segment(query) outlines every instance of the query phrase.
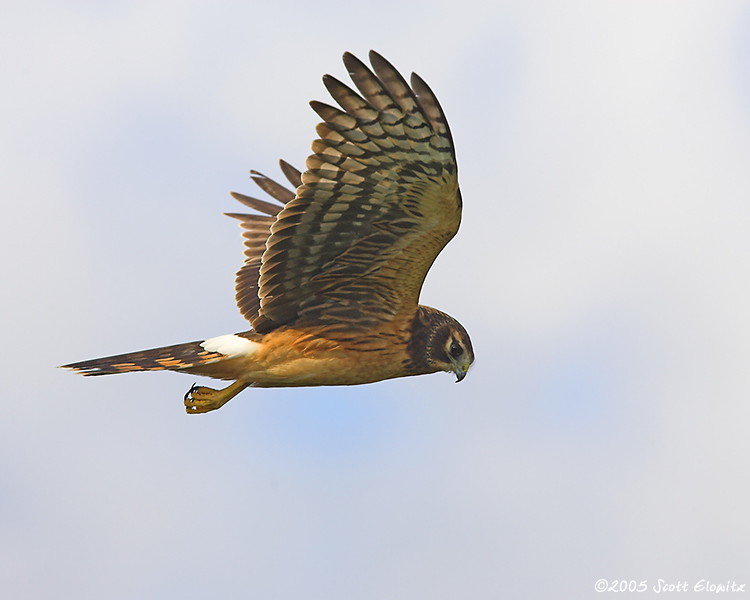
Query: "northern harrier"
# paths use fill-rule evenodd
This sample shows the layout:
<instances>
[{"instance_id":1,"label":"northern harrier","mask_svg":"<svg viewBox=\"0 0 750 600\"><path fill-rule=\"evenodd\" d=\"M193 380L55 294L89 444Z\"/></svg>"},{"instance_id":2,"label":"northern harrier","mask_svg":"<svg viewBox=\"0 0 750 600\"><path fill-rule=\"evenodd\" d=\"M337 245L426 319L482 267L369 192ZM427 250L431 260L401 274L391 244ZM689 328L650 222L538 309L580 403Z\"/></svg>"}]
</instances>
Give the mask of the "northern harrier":
<instances>
[{"instance_id":1,"label":"northern harrier","mask_svg":"<svg viewBox=\"0 0 750 600\"><path fill-rule=\"evenodd\" d=\"M249 331L188 343L64 365L87 376L171 369L235 382L221 390L193 385L183 399L188 414L217 410L246 387L277 387L363 384L398 377L448 371L462 381L475 357L468 333L453 317L418 303L422 283L433 261L459 228L462 204L453 145L447 121L432 91L416 73L411 75L411 87L383 56L370 51L372 70L349 52L342 57L359 94L328 74L322 81L341 109L314 100L310 105L324 121L316 127L319 138L314 143L303 174L281 160L281 170L297 191L293 192L254 170L251 179L280 204L233 193L235 199L261 214L231 213L244 230L246 260L236 277L236 300L241 313L252 324Z\"/></svg>"}]
</instances>

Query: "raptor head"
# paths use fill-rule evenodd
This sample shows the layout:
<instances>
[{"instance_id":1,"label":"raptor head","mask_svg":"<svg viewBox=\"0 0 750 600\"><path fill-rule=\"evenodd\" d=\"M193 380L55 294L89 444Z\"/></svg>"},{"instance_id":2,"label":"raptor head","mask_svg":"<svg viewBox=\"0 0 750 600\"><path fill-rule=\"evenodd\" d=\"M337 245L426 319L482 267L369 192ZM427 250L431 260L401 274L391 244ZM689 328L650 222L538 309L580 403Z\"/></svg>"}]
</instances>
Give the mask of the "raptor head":
<instances>
[{"instance_id":1,"label":"raptor head","mask_svg":"<svg viewBox=\"0 0 750 600\"><path fill-rule=\"evenodd\" d=\"M412 328L412 339L409 345L409 350L414 367L421 373L428 373L443 371L455 373L458 382L462 381L466 375L475 357L469 335L463 326L456 320L448 315L430 307L420 306Z\"/></svg>"}]
</instances>

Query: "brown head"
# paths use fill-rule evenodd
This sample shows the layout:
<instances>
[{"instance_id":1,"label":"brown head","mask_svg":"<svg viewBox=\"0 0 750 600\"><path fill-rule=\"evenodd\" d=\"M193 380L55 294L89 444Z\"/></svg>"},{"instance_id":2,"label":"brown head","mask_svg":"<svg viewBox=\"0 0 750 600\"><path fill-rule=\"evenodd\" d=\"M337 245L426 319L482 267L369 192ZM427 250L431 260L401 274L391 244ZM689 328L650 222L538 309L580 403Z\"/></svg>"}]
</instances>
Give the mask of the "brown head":
<instances>
[{"instance_id":1,"label":"brown head","mask_svg":"<svg viewBox=\"0 0 750 600\"><path fill-rule=\"evenodd\" d=\"M465 377L474 359L474 353L469 335L460 323L448 315L430 307L420 306L412 322L411 337L408 346L409 360L406 368L416 375L443 371L455 373L458 383Z\"/></svg>"}]
</instances>

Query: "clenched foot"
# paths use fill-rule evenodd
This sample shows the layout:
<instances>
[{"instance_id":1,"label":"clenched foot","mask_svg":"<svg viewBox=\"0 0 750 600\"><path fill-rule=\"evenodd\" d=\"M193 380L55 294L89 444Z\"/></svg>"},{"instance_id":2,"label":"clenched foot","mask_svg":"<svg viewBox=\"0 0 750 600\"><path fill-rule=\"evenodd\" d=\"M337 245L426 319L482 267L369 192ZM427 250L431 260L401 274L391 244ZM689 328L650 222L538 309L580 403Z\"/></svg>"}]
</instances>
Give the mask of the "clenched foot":
<instances>
[{"instance_id":1,"label":"clenched foot","mask_svg":"<svg viewBox=\"0 0 750 600\"><path fill-rule=\"evenodd\" d=\"M184 396L184 403L187 414L197 414L209 412L220 408L249 385L245 382L237 381L223 390L217 390L202 386L193 385Z\"/></svg>"}]
</instances>

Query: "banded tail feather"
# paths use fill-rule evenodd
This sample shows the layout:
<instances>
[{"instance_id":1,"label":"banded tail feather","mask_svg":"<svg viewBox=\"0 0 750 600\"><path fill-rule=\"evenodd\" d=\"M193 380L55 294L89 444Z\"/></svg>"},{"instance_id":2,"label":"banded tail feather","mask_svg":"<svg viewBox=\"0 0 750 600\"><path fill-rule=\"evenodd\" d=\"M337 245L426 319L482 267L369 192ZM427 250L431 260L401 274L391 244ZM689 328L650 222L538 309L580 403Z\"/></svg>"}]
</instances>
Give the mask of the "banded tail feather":
<instances>
[{"instance_id":1,"label":"banded tail feather","mask_svg":"<svg viewBox=\"0 0 750 600\"><path fill-rule=\"evenodd\" d=\"M261 345L261 336L251 330L243 333L219 336L208 340L185 343L78 362L62 366L87 376L105 375L131 372L168 370L185 372L225 380L234 380L234 383L226 388L219 390L193 384L184 397L184 403L187 414L198 414L217 409L253 383L238 376L247 360L253 361Z\"/></svg>"},{"instance_id":2,"label":"banded tail feather","mask_svg":"<svg viewBox=\"0 0 750 600\"><path fill-rule=\"evenodd\" d=\"M215 351L209 351L204 347L205 341L196 341L135 352L88 360L61 366L80 373L85 376L92 376L144 371L166 370L196 372L202 366L227 358L225 354Z\"/></svg>"}]
</instances>

